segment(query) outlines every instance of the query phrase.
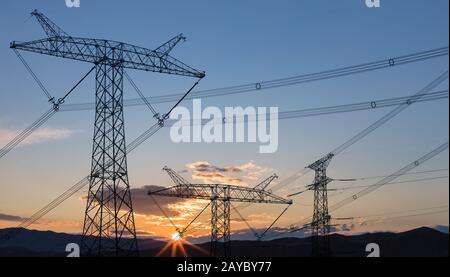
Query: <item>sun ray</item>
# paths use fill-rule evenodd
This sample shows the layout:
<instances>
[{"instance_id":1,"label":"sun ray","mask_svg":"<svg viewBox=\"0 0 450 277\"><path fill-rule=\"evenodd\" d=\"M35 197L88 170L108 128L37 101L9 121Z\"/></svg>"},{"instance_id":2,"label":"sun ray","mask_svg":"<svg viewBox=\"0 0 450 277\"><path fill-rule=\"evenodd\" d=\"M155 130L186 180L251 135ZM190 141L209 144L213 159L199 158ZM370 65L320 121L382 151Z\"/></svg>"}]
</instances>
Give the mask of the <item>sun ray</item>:
<instances>
[{"instance_id":1,"label":"sun ray","mask_svg":"<svg viewBox=\"0 0 450 277\"><path fill-rule=\"evenodd\" d=\"M180 251L184 256L185 257L189 256L188 255L185 249L182 241L178 241L178 247Z\"/></svg>"},{"instance_id":2,"label":"sun ray","mask_svg":"<svg viewBox=\"0 0 450 277\"><path fill-rule=\"evenodd\" d=\"M172 243L171 253L171 257L176 257L176 253L177 247L176 243Z\"/></svg>"},{"instance_id":3,"label":"sun ray","mask_svg":"<svg viewBox=\"0 0 450 277\"><path fill-rule=\"evenodd\" d=\"M202 248L186 240L183 240L183 243L203 253L207 255L209 255L209 252Z\"/></svg>"},{"instance_id":4,"label":"sun ray","mask_svg":"<svg viewBox=\"0 0 450 277\"><path fill-rule=\"evenodd\" d=\"M172 241L168 241L164 247L155 255L158 257L162 255L162 254L170 248L173 243Z\"/></svg>"}]
</instances>

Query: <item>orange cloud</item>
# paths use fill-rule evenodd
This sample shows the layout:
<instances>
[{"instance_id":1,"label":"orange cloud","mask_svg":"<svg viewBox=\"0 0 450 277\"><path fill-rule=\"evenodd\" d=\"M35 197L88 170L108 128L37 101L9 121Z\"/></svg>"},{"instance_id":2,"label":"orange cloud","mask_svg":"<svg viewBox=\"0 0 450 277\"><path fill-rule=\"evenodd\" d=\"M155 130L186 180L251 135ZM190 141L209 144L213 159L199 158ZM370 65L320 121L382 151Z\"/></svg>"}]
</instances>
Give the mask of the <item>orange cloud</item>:
<instances>
[{"instance_id":1,"label":"orange cloud","mask_svg":"<svg viewBox=\"0 0 450 277\"><path fill-rule=\"evenodd\" d=\"M206 161L198 161L185 165L189 169L188 171L192 172L192 179L196 180L200 180L206 183L219 183L224 184L247 185L248 181L252 181L256 180L266 173L271 170L271 169L256 165L254 161L249 162L241 165L237 165L222 167L214 165Z\"/></svg>"}]
</instances>

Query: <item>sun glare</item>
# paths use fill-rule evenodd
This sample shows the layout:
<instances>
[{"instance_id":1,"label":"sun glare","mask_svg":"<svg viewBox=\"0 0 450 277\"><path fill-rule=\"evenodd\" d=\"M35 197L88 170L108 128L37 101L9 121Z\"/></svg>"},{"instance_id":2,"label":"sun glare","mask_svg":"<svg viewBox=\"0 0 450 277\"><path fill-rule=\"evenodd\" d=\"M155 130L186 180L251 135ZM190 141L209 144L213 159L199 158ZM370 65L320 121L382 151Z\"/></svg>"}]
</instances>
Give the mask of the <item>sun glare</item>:
<instances>
[{"instance_id":1,"label":"sun glare","mask_svg":"<svg viewBox=\"0 0 450 277\"><path fill-rule=\"evenodd\" d=\"M177 232L172 235L170 240L164 246L156 255L156 256L160 256L164 254L166 252L170 252L170 256L172 257L176 257L178 252L185 257L189 256L186 250L185 245L189 246L189 247L205 254L208 254L208 252L202 248L196 245L191 243L184 239L182 233L178 232Z\"/></svg>"},{"instance_id":2,"label":"sun glare","mask_svg":"<svg viewBox=\"0 0 450 277\"><path fill-rule=\"evenodd\" d=\"M174 241L178 241L182 239L182 237L180 233L178 232L174 233L171 237L172 240Z\"/></svg>"}]
</instances>

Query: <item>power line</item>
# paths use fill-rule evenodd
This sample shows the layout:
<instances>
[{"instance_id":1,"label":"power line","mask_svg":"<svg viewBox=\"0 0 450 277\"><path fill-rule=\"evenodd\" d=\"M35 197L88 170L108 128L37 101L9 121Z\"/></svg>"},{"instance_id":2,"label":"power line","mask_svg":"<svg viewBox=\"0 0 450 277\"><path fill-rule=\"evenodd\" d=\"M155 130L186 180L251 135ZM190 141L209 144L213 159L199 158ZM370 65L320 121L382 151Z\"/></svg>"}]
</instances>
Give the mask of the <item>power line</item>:
<instances>
[{"instance_id":1,"label":"power line","mask_svg":"<svg viewBox=\"0 0 450 277\"><path fill-rule=\"evenodd\" d=\"M256 231L250 224L241 214L235 206L231 203L230 204L231 206L236 213L246 225L248 229L252 232L253 235L258 236L258 233Z\"/></svg>"},{"instance_id":2,"label":"power line","mask_svg":"<svg viewBox=\"0 0 450 277\"><path fill-rule=\"evenodd\" d=\"M157 111L155 109L150 103L148 99L146 98L145 97L142 92L131 78L128 73L124 70L124 75L135 90L138 94L147 107L148 107L155 117L159 116L158 115Z\"/></svg>"},{"instance_id":3,"label":"power line","mask_svg":"<svg viewBox=\"0 0 450 277\"><path fill-rule=\"evenodd\" d=\"M2 158L21 143L35 131L45 123L51 118L52 118L55 113L59 111L60 105L64 103L67 98L85 79L93 70L96 67L93 67L61 98L60 97L57 101L53 101L53 107L45 113L15 137L3 147L0 150L0 159Z\"/></svg>"},{"instance_id":4,"label":"power line","mask_svg":"<svg viewBox=\"0 0 450 277\"><path fill-rule=\"evenodd\" d=\"M407 215L404 215L392 217L383 218L382 220L385 221L398 219L405 218L413 217L424 216L440 214L448 213L449 211L448 209L444 209L444 210L435 211L423 213L419 213ZM371 220L365 221L368 222L378 221L380 219L375 219Z\"/></svg>"},{"instance_id":5,"label":"power line","mask_svg":"<svg viewBox=\"0 0 450 277\"><path fill-rule=\"evenodd\" d=\"M445 71L430 83L420 90L414 95L406 102L401 104L391 111L369 126L349 139L329 153L334 156L338 155L383 125L392 119L400 113L429 93L435 88L448 78L449 71ZM288 185L303 176L310 171L310 168L306 167L274 186L273 190L277 190L282 188Z\"/></svg>"},{"instance_id":6,"label":"power line","mask_svg":"<svg viewBox=\"0 0 450 277\"><path fill-rule=\"evenodd\" d=\"M176 231L180 230L179 229L168 215L164 210L159 204L153 196L154 195L150 195L151 198L158 208L169 221L172 226L173 226Z\"/></svg>"},{"instance_id":7,"label":"power line","mask_svg":"<svg viewBox=\"0 0 450 277\"><path fill-rule=\"evenodd\" d=\"M394 212L390 212L375 214L366 215L362 216L358 216L350 217L352 219L368 218L384 216L389 215L393 215L406 213L417 212L428 211L432 210L448 208L449 207L448 203L447 205L442 205L431 207L426 208L414 209L400 211Z\"/></svg>"},{"instance_id":8,"label":"power line","mask_svg":"<svg viewBox=\"0 0 450 277\"><path fill-rule=\"evenodd\" d=\"M19 59L25 67L29 73L33 78L48 99L48 102L53 102L54 100L54 99L43 84L42 82L33 71L31 68L20 53L17 49L13 49L15 53Z\"/></svg>"},{"instance_id":9,"label":"power line","mask_svg":"<svg viewBox=\"0 0 450 277\"><path fill-rule=\"evenodd\" d=\"M403 175L416 175L430 173L434 173L438 172L447 171L450 169L448 168L439 168L441 169L437 169L427 170L423 171L409 172ZM373 176L363 177L351 178L354 179L356 181L360 181L373 179L377 179L389 176L391 175L379 175L377 176Z\"/></svg>"},{"instance_id":10,"label":"power line","mask_svg":"<svg viewBox=\"0 0 450 277\"><path fill-rule=\"evenodd\" d=\"M229 94L242 93L247 91L267 89L279 86L291 85L306 82L320 80L320 78L327 79L373 70L379 69L396 65L409 63L447 55L448 55L448 47L447 47L437 49L399 57L387 60L388 64L386 65L386 60L380 61L385 66L377 65L381 67L369 67L376 64L376 62L358 66L354 66L354 71L349 67L336 70L335 75L330 75L333 70L320 73L302 75L295 77L263 82L249 85L253 86L253 89L247 88L240 91L233 91L233 89L237 89L239 86L224 88L229 92L221 91L219 89L206 91L202 91L208 93L202 97L209 97ZM86 177L72 187L52 202L52 205L48 205L36 213L34 217L29 218L35 220L26 222L21 226L28 226L60 204L83 187L89 183L89 178ZM131 143L127 149L127 152L130 152L159 130L159 125L154 125ZM199 92L195 92L191 97L187 95L186 99L201 97ZM62 105L61 108L65 110L70 105ZM169 99L160 100L160 101L169 102ZM166 97L174 97L173 96L163 96ZM155 100L156 97L151 99Z\"/></svg>"},{"instance_id":11,"label":"power line","mask_svg":"<svg viewBox=\"0 0 450 277\"><path fill-rule=\"evenodd\" d=\"M404 167L392 174L375 183L375 184L341 201L329 207L329 211L331 212L341 208L382 187L390 183L401 176L407 173L413 169L421 165L437 155L448 149L450 143L446 142L420 158ZM311 220L312 216L310 216L299 222L293 224L290 228L291 229L288 233L293 233L304 229L307 227L306 223ZM271 238L286 234L286 233L282 233L271 236Z\"/></svg>"},{"instance_id":12,"label":"power line","mask_svg":"<svg viewBox=\"0 0 450 277\"><path fill-rule=\"evenodd\" d=\"M368 110L372 110L405 104L412 104L411 99L414 96L403 96L405 97L400 97L369 101L350 104L332 106L315 108L294 110L290 111L280 112L277 115L279 120L285 120L289 119L310 117L358 111ZM203 125L216 125L227 124L228 122L245 123L256 121L268 120L267 115L264 119L258 118L260 117L250 120L247 116L241 117L225 117L219 122L211 122L211 119L196 119L178 121L174 120L168 120L164 127L172 127L176 122L180 122L180 126ZM423 97L417 99L414 103L433 101L449 98L449 90L441 90L424 94ZM274 118L275 114L269 113L270 118Z\"/></svg>"},{"instance_id":13,"label":"power line","mask_svg":"<svg viewBox=\"0 0 450 277\"><path fill-rule=\"evenodd\" d=\"M78 182L60 195L48 204L28 218L24 219L18 226L18 228L26 228L31 225L54 209L69 198L78 192L90 183L91 178L90 177L92 174L85 177ZM155 124L149 128L139 136L126 146L126 150L125 154L122 154L120 158L130 153L131 152L144 142L151 137L163 127L160 120L159 122ZM15 229L16 231L6 235L2 238L0 238L0 242L3 240L7 240L16 235L20 233L24 229ZM172 110L180 103L178 103L173 106L171 110ZM104 165L106 166L110 166L112 162ZM199 82L197 80L196 84ZM191 88L188 92L192 90ZM164 121L164 117L162 120Z\"/></svg>"},{"instance_id":14,"label":"power line","mask_svg":"<svg viewBox=\"0 0 450 277\"><path fill-rule=\"evenodd\" d=\"M448 55L449 50L448 46L410 54L371 62L328 70L314 73L304 74L296 76L254 83L250 83L200 91L193 92L190 96L186 97L186 100L198 98L216 97L220 96L240 94L244 93L295 85L316 81L335 78L366 72L388 68L395 66L408 64ZM184 94L172 94L146 98L154 104L158 103L175 102ZM94 109L94 103L81 103L79 104L62 105L61 110L68 111L90 110ZM124 101L124 106L133 106L146 104L143 99L129 99Z\"/></svg>"},{"instance_id":15,"label":"power line","mask_svg":"<svg viewBox=\"0 0 450 277\"><path fill-rule=\"evenodd\" d=\"M436 180L447 179L450 177L448 176L437 176L439 177L435 177L416 179L408 180L396 182L392 182L386 185L402 184L407 183L412 183L419 182ZM375 185L362 185L360 186L352 186L337 188L328 189L328 191L335 191L350 190L360 188L369 188Z\"/></svg>"},{"instance_id":16,"label":"power line","mask_svg":"<svg viewBox=\"0 0 450 277\"><path fill-rule=\"evenodd\" d=\"M365 189L333 205L329 208L330 212L340 208L347 205L360 198L374 191L391 182L404 174L421 165L425 162L444 151L444 150L448 149L449 144L446 142L435 149L429 153L423 156L417 160L411 163L399 170L395 173L391 175L384 178L372 186Z\"/></svg>"}]
</instances>

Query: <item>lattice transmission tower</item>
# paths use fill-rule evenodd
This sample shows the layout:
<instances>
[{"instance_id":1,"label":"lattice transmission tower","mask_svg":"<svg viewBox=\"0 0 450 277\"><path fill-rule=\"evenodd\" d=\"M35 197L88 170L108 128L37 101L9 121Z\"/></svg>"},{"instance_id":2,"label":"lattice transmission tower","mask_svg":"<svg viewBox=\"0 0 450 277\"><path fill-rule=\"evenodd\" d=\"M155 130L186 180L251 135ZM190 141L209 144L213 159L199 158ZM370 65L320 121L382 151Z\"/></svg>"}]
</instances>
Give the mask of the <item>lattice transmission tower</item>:
<instances>
[{"instance_id":1,"label":"lattice transmission tower","mask_svg":"<svg viewBox=\"0 0 450 277\"><path fill-rule=\"evenodd\" d=\"M329 164L334 155L333 154L329 154L322 158L307 167L315 171L315 177L314 182L307 187L314 192L314 205L313 218L311 223L312 253L313 256L324 256L326 257L331 255L329 238L330 228L330 222L331 218L328 211L328 184L333 180L327 176L326 171Z\"/></svg>"},{"instance_id":2,"label":"lattice transmission tower","mask_svg":"<svg viewBox=\"0 0 450 277\"><path fill-rule=\"evenodd\" d=\"M154 50L144 48L125 43L108 40L76 37L70 36L44 15L36 10L31 13L37 20L47 35L45 38L28 42L11 42L11 48L26 51L90 63L95 67L95 98L96 106L90 182L82 237L82 250L85 255L106 255L121 256L136 255L138 251L132 201L131 197L127 166L123 105L123 89L124 69L131 69L200 78L205 76L204 72L199 71L188 66L169 55L171 51L184 37L180 34ZM168 114L161 115L157 114L155 118L162 123L167 118ZM55 105L63 104L56 100Z\"/></svg>"},{"instance_id":3,"label":"lattice transmission tower","mask_svg":"<svg viewBox=\"0 0 450 277\"><path fill-rule=\"evenodd\" d=\"M170 168L165 167L164 169L176 185L172 187L156 191L149 191L148 194L169 197L207 200L211 201L211 233L210 256L220 256L229 257L231 254L231 244L230 236L231 230L230 226L231 202L250 203L281 204L291 205L292 201L278 196L264 189L276 178L276 175L272 175L256 186L252 188L233 185L217 184L192 184Z\"/></svg>"}]
</instances>

